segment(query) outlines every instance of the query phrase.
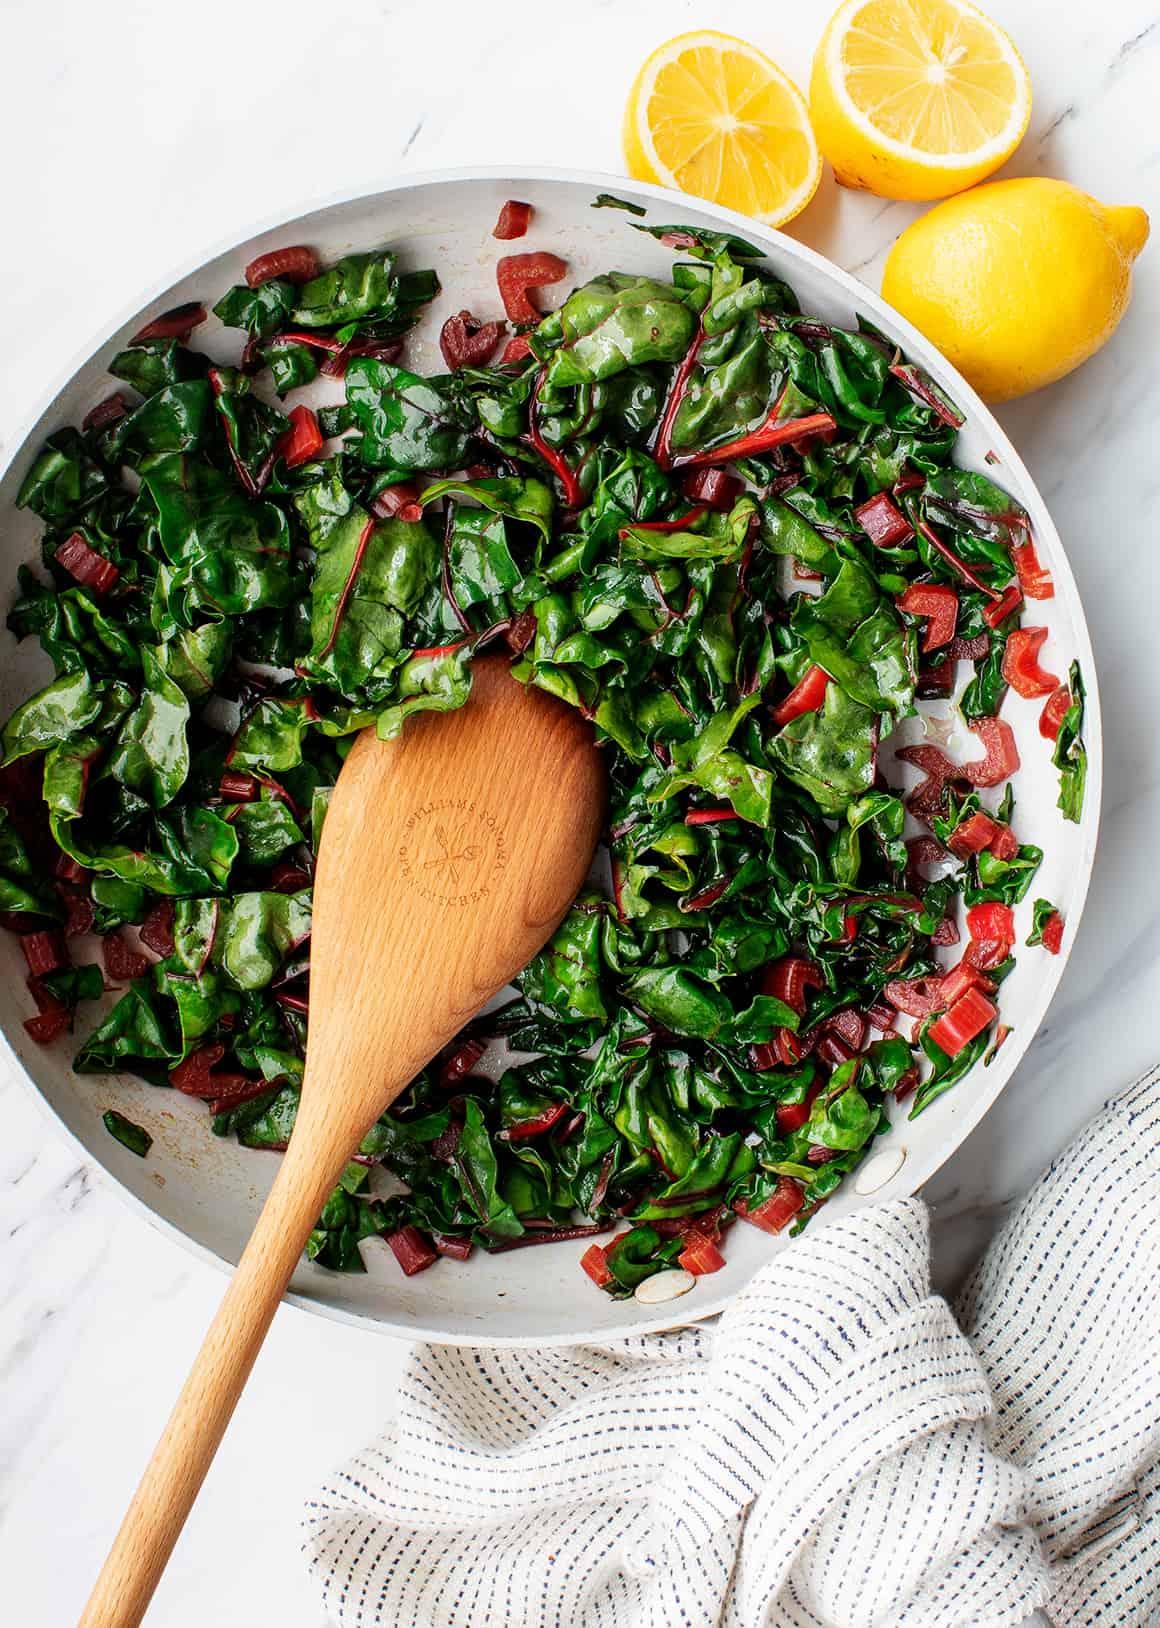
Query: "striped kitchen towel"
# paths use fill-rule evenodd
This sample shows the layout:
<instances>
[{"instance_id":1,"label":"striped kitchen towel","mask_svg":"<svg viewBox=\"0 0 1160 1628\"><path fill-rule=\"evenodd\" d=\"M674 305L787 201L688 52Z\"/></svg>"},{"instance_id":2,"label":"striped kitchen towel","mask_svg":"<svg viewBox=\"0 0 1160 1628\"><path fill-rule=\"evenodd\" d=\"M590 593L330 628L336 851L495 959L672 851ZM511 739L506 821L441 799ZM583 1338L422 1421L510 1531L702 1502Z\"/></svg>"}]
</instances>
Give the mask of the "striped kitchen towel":
<instances>
[{"instance_id":1,"label":"striped kitchen towel","mask_svg":"<svg viewBox=\"0 0 1160 1628\"><path fill-rule=\"evenodd\" d=\"M953 1313L929 1288L927 1211L914 1199L869 1208L804 1238L770 1262L716 1324L599 1347L525 1351L419 1346L409 1364L393 1429L346 1465L307 1508L304 1546L328 1612L344 1628L684 1628L1001 1628L1043 1606L1060 1628L1155 1628L1160 1622L1160 1069L1113 1102L1044 1175L982 1259Z\"/></svg>"}]
</instances>

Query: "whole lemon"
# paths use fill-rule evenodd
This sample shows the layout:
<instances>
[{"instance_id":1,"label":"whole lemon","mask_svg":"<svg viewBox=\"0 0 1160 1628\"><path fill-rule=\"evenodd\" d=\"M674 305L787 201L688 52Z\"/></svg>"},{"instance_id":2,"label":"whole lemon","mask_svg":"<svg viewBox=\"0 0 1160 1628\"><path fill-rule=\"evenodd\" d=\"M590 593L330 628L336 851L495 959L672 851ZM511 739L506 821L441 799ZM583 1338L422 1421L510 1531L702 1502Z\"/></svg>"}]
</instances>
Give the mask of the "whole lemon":
<instances>
[{"instance_id":1,"label":"whole lemon","mask_svg":"<svg viewBox=\"0 0 1160 1628\"><path fill-rule=\"evenodd\" d=\"M1130 295L1132 262L1149 237L1147 213L1136 207L1107 207L1069 183L1043 178L1021 178L988 183L946 200L905 229L890 251L882 281L882 296L921 330L987 399L1000 401L1038 389L1070 372L1104 344L1124 314Z\"/></svg>"}]
</instances>

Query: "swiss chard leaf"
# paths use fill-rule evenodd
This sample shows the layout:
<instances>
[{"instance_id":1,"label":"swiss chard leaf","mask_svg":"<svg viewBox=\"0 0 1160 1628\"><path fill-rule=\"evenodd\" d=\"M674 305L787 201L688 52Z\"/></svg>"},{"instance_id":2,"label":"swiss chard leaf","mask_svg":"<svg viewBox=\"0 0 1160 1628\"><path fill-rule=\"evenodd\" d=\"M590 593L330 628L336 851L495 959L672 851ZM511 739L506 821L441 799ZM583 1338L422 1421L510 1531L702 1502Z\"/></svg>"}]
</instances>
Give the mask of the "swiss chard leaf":
<instances>
[{"instance_id":1,"label":"swiss chard leaf","mask_svg":"<svg viewBox=\"0 0 1160 1628\"><path fill-rule=\"evenodd\" d=\"M130 1120L114 1109L107 1109L102 1117L103 1126L113 1137L130 1151L143 1158L148 1154L153 1142L151 1134L138 1124Z\"/></svg>"},{"instance_id":2,"label":"swiss chard leaf","mask_svg":"<svg viewBox=\"0 0 1160 1628\"><path fill-rule=\"evenodd\" d=\"M912 707L916 682L916 661L913 631L904 627L893 607L880 595L872 575L855 560L844 560L833 582L819 599L799 597L793 626L806 642L812 661L836 679L851 698L872 709L902 715Z\"/></svg>"},{"instance_id":3,"label":"swiss chard leaf","mask_svg":"<svg viewBox=\"0 0 1160 1628\"><path fill-rule=\"evenodd\" d=\"M332 685L349 700L372 703L393 688L393 673L399 664L406 618L418 608L438 578L438 549L425 523L389 519L376 522L349 497L338 478L306 488L296 501L318 558L311 589L311 647L299 671Z\"/></svg>"},{"instance_id":4,"label":"swiss chard leaf","mask_svg":"<svg viewBox=\"0 0 1160 1628\"><path fill-rule=\"evenodd\" d=\"M540 335L559 333L560 346L552 351L546 370L547 384L557 389L609 379L629 368L652 362L676 362L685 354L696 326L696 316L678 289L650 278L611 273L594 279L572 293L562 307L539 329Z\"/></svg>"},{"instance_id":5,"label":"swiss chard leaf","mask_svg":"<svg viewBox=\"0 0 1160 1628\"><path fill-rule=\"evenodd\" d=\"M347 399L361 434L357 444L362 462L377 467L386 467L404 473L452 469L464 463L473 425L464 406L436 381L425 379L398 366L366 356L353 359L347 370Z\"/></svg>"},{"instance_id":6,"label":"swiss chard leaf","mask_svg":"<svg viewBox=\"0 0 1160 1628\"><path fill-rule=\"evenodd\" d=\"M81 735L101 716L104 700L104 686L91 680L87 672L81 669L58 678L23 704L9 718L3 729L4 762L9 763L27 754L60 745Z\"/></svg>"},{"instance_id":7,"label":"swiss chard leaf","mask_svg":"<svg viewBox=\"0 0 1160 1628\"><path fill-rule=\"evenodd\" d=\"M257 892L236 894L222 904L213 943L212 956L214 961L241 990L253 990L265 987L280 969L287 955L309 936L311 915L310 894L306 891L299 893Z\"/></svg>"},{"instance_id":8,"label":"swiss chard leaf","mask_svg":"<svg viewBox=\"0 0 1160 1628\"><path fill-rule=\"evenodd\" d=\"M159 573L153 618L163 632L192 628L200 618L238 615L288 604L295 592L290 557L290 534L286 515L274 503L249 501L220 471L171 452L144 461L141 467L142 487L155 507L159 539L167 562Z\"/></svg>"},{"instance_id":9,"label":"swiss chard leaf","mask_svg":"<svg viewBox=\"0 0 1160 1628\"><path fill-rule=\"evenodd\" d=\"M25 476L16 496L16 507L31 509L47 521L67 520L79 516L107 490L107 475L89 455L81 437L75 430L65 429L51 436Z\"/></svg>"},{"instance_id":10,"label":"swiss chard leaf","mask_svg":"<svg viewBox=\"0 0 1160 1628\"><path fill-rule=\"evenodd\" d=\"M828 685L821 710L804 713L785 725L770 743L770 753L786 775L812 797L822 811L829 815L842 815L853 801L870 791L874 782L879 726L879 715L849 696L839 684Z\"/></svg>"},{"instance_id":11,"label":"swiss chard leaf","mask_svg":"<svg viewBox=\"0 0 1160 1628\"><path fill-rule=\"evenodd\" d=\"M166 673L154 649L142 648L143 686L138 702L122 724L107 761L107 771L154 808L161 808L174 799L187 778L190 761L186 730L190 714L186 692Z\"/></svg>"},{"instance_id":12,"label":"swiss chard leaf","mask_svg":"<svg viewBox=\"0 0 1160 1628\"><path fill-rule=\"evenodd\" d=\"M252 335L266 337L284 326L295 306L297 291L293 285L275 277L254 289L242 284L231 287L212 310L225 326L242 328Z\"/></svg>"},{"instance_id":13,"label":"swiss chard leaf","mask_svg":"<svg viewBox=\"0 0 1160 1628\"><path fill-rule=\"evenodd\" d=\"M438 292L438 285L432 273L420 274L408 283L398 276L395 257L389 249L347 255L299 289L292 315L294 327L323 328L398 318L405 328L413 317L414 308Z\"/></svg>"},{"instance_id":14,"label":"swiss chard leaf","mask_svg":"<svg viewBox=\"0 0 1160 1628\"><path fill-rule=\"evenodd\" d=\"M1060 772L1060 789L1058 803L1065 819L1078 823L1082 813L1087 767L1087 754L1082 735L1085 700L1084 684L1079 663L1073 661L1069 673L1070 703L1060 725L1053 754L1053 762Z\"/></svg>"}]
</instances>

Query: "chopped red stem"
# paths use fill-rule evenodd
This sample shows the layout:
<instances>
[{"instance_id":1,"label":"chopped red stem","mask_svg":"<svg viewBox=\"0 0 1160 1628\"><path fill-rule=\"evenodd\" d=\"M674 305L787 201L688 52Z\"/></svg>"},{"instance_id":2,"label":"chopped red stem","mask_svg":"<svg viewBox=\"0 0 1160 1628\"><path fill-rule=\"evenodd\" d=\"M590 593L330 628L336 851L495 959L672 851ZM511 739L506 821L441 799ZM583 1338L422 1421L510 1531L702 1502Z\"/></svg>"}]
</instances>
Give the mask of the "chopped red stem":
<instances>
[{"instance_id":1,"label":"chopped red stem","mask_svg":"<svg viewBox=\"0 0 1160 1628\"><path fill-rule=\"evenodd\" d=\"M225 801L237 803L249 803L257 800L260 794L258 784L254 778L248 774L231 771L227 771L221 775L219 786L220 797Z\"/></svg>"},{"instance_id":2,"label":"chopped red stem","mask_svg":"<svg viewBox=\"0 0 1160 1628\"><path fill-rule=\"evenodd\" d=\"M472 1239L437 1233L432 1233L432 1242L438 1253L442 1256L460 1261L466 1261L471 1255L473 1248Z\"/></svg>"},{"instance_id":3,"label":"chopped red stem","mask_svg":"<svg viewBox=\"0 0 1160 1628\"><path fill-rule=\"evenodd\" d=\"M1025 626L1012 630L1007 639L1002 660L1002 676L1022 698L1035 699L1051 695L1060 683L1058 676L1042 668L1038 661L1039 652L1049 635L1046 627Z\"/></svg>"},{"instance_id":4,"label":"chopped red stem","mask_svg":"<svg viewBox=\"0 0 1160 1628\"><path fill-rule=\"evenodd\" d=\"M58 545L54 557L55 562L83 586L92 588L94 592L104 595L116 584L120 574L118 568L90 546L81 533L77 530Z\"/></svg>"},{"instance_id":5,"label":"chopped red stem","mask_svg":"<svg viewBox=\"0 0 1160 1628\"><path fill-rule=\"evenodd\" d=\"M980 990L968 989L929 1029L930 1039L950 1056L957 1056L997 1015L997 1009Z\"/></svg>"},{"instance_id":6,"label":"chopped red stem","mask_svg":"<svg viewBox=\"0 0 1160 1628\"><path fill-rule=\"evenodd\" d=\"M337 639L341 622L347 608L352 591L363 562L368 544L377 524L373 516L364 526L359 538L351 568L341 591L335 613L330 635L320 654L323 659L331 652Z\"/></svg>"},{"instance_id":7,"label":"chopped red stem","mask_svg":"<svg viewBox=\"0 0 1160 1628\"><path fill-rule=\"evenodd\" d=\"M730 509L742 488L742 483L739 478L720 468L710 466L690 471L682 478L681 485L682 491L693 502L706 504L710 508L723 511Z\"/></svg>"},{"instance_id":8,"label":"chopped red stem","mask_svg":"<svg viewBox=\"0 0 1160 1628\"><path fill-rule=\"evenodd\" d=\"M957 635L951 641L945 652L945 659L949 661L968 660L974 661L980 659L988 654L991 644L990 634L984 632L968 639Z\"/></svg>"},{"instance_id":9,"label":"chopped red stem","mask_svg":"<svg viewBox=\"0 0 1160 1628\"><path fill-rule=\"evenodd\" d=\"M712 808L692 810L686 813L684 823L688 826L699 826L716 824L739 820L740 816L731 807L716 807Z\"/></svg>"},{"instance_id":10,"label":"chopped red stem","mask_svg":"<svg viewBox=\"0 0 1160 1628\"><path fill-rule=\"evenodd\" d=\"M86 431L99 431L118 421L126 415L129 410L128 403L120 393L116 392L101 401L86 415L82 422L82 428Z\"/></svg>"},{"instance_id":11,"label":"chopped red stem","mask_svg":"<svg viewBox=\"0 0 1160 1628\"><path fill-rule=\"evenodd\" d=\"M173 899L161 899L149 910L139 930L141 941L159 957L165 958L173 954L174 948L173 928L175 909Z\"/></svg>"},{"instance_id":12,"label":"chopped red stem","mask_svg":"<svg viewBox=\"0 0 1160 1628\"><path fill-rule=\"evenodd\" d=\"M132 949L120 931L113 931L102 939L102 955L107 975L112 983L129 982L144 975L150 964L145 956Z\"/></svg>"},{"instance_id":13,"label":"chopped red stem","mask_svg":"<svg viewBox=\"0 0 1160 1628\"><path fill-rule=\"evenodd\" d=\"M486 1050L486 1042L476 1037L466 1041L445 1060L440 1069L438 1078L440 1086L446 1090L454 1090L466 1076L470 1075Z\"/></svg>"},{"instance_id":14,"label":"chopped red stem","mask_svg":"<svg viewBox=\"0 0 1160 1628\"><path fill-rule=\"evenodd\" d=\"M386 1240L405 1275L409 1277L430 1267L438 1258L438 1253L428 1238L415 1227L409 1224L386 1236Z\"/></svg>"},{"instance_id":15,"label":"chopped red stem","mask_svg":"<svg viewBox=\"0 0 1160 1628\"><path fill-rule=\"evenodd\" d=\"M619 529L618 538L622 541L633 532L642 531L667 534L679 532L686 529L707 512L708 504L701 502L680 517L671 520L659 521L633 522L630 526Z\"/></svg>"},{"instance_id":16,"label":"chopped red stem","mask_svg":"<svg viewBox=\"0 0 1160 1628\"><path fill-rule=\"evenodd\" d=\"M289 415L291 427L276 445L270 461L280 453L288 468L294 468L313 459L323 446L324 440L316 415L307 406L299 405L293 409Z\"/></svg>"},{"instance_id":17,"label":"chopped red stem","mask_svg":"<svg viewBox=\"0 0 1160 1628\"><path fill-rule=\"evenodd\" d=\"M55 874L60 880L70 883L81 883L89 876L86 867L80 864L76 859L62 851L57 858L55 866Z\"/></svg>"},{"instance_id":18,"label":"chopped red stem","mask_svg":"<svg viewBox=\"0 0 1160 1628\"><path fill-rule=\"evenodd\" d=\"M503 203L492 236L499 241L509 241L521 238L526 235L534 213L533 206L525 202L509 199Z\"/></svg>"},{"instance_id":19,"label":"chopped red stem","mask_svg":"<svg viewBox=\"0 0 1160 1628\"><path fill-rule=\"evenodd\" d=\"M926 817L938 810L943 804L948 781L965 778L965 770L954 764L937 747L921 744L898 748L896 757L921 769L927 778L906 795L905 801L907 808L916 815Z\"/></svg>"},{"instance_id":20,"label":"chopped red stem","mask_svg":"<svg viewBox=\"0 0 1160 1628\"><path fill-rule=\"evenodd\" d=\"M694 467L701 464L722 462L755 455L779 445L797 442L810 435L823 434L836 429L836 422L830 414L824 412L777 422L780 401L775 405L765 423L755 431L707 451L676 458L672 467Z\"/></svg>"},{"instance_id":21,"label":"chopped red stem","mask_svg":"<svg viewBox=\"0 0 1160 1628\"><path fill-rule=\"evenodd\" d=\"M539 323L542 314L530 300L527 290L547 286L560 281L567 275L568 263L557 255L543 251L500 257L496 269L497 284L507 317L516 324Z\"/></svg>"},{"instance_id":22,"label":"chopped red stem","mask_svg":"<svg viewBox=\"0 0 1160 1628\"><path fill-rule=\"evenodd\" d=\"M383 519L395 517L405 521L414 522L422 518L422 507L419 501L420 492L413 482L399 482L383 488L369 503L369 510L378 518Z\"/></svg>"},{"instance_id":23,"label":"chopped red stem","mask_svg":"<svg viewBox=\"0 0 1160 1628\"><path fill-rule=\"evenodd\" d=\"M896 602L899 610L926 619L927 623L921 648L924 655L949 644L954 636L959 606L958 594L950 587L933 583L911 584Z\"/></svg>"},{"instance_id":24,"label":"chopped red stem","mask_svg":"<svg viewBox=\"0 0 1160 1628\"><path fill-rule=\"evenodd\" d=\"M30 1037L40 1044L47 1045L56 1039L71 1026L72 1017L67 1007L62 1006L56 1009L25 1019L23 1025Z\"/></svg>"},{"instance_id":25,"label":"chopped red stem","mask_svg":"<svg viewBox=\"0 0 1160 1628\"><path fill-rule=\"evenodd\" d=\"M70 964L70 958L61 933L55 929L30 932L21 935L21 945L31 974L35 977L41 977Z\"/></svg>"},{"instance_id":26,"label":"chopped red stem","mask_svg":"<svg viewBox=\"0 0 1160 1628\"><path fill-rule=\"evenodd\" d=\"M1050 571L1040 564L1034 542L1029 536L1024 543L1011 547L1011 556L1023 594L1027 599L1046 600L1054 597L1054 584Z\"/></svg>"},{"instance_id":27,"label":"chopped red stem","mask_svg":"<svg viewBox=\"0 0 1160 1628\"><path fill-rule=\"evenodd\" d=\"M502 365L513 364L524 361L533 354L528 336L524 334L518 334L509 339L500 359Z\"/></svg>"},{"instance_id":28,"label":"chopped red stem","mask_svg":"<svg viewBox=\"0 0 1160 1628\"><path fill-rule=\"evenodd\" d=\"M912 535L912 529L908 521L885 491L881 491L852 510L854 517L874 545L879 548L890 549Z\"/></svg>"},{"instance_id":29,"label":"chopped red stem","mask_svg":"<svg viewBox=\"0 0 1160 1628\"><path fill-rule=\"evenodd\" d=\"M130 346L137 346L159 338L177 338L183 343L188 340L194 328L205 322L207 317L206 308L199 302L189 302L160 315L141 328L129 341Z\"/></svg>"},{"instance_id":30,"label":"chopped red stem","mask_svg":"<svg viewBox=\"0 0 1160 1628\"><path fill-rule=\"evenodd\" d=\"M710 1239L694 1236L678 1256L678 1265L695 1276L707 1275L723 1268L726 1263L724 1255Z\"/></svg>"},{"instance_id":31,"label":"chopped red stem","mask_svg":"<svg viewBox=\"0 0 1160 1628\"><path fill-rule=\"evenodd\" d=\"M439 347L445 363L451 371L467 366L484 366L491 357L502 335L502 328L499 322L479 323L465 308L447 319L440 330Z\"/></svg>"},{"instance_id":32,"label":"chopped red stem","mask_svg":"<svg viewBox=\"0 0 1160 1628\"><path fill-rule=\"evenodd\" d=\"M804 676L772 711L773 721L778 727L782 727L800 715L819 710L823 704L830 678L821 667L815 665L808 669Z\"/></svg>"},{"instance_id":33,"label":"chopped red stem","mask_svg":"<svg viewBox=\"0 0 1160 1628\"><path fill-rule=\"evenodd\" d=\"M979 738L985 748L984 757L963 764L960 773L975 787L985 788L997 785L1010 778L1020 768L1020 759L1012 730L1006 721L996 716L967 720L967 728Z\"/></svg>"},{"instance_id":34,"label":"chopped red stem","mask_svg":"<svg viewBox=\"0 0 1160 1628\"><path fill-rule=\"evenodd\" d=\"M802 1208L805 1202L805 1195L800 1185L788 1177L780 1176L773 1195L751 1210L746 1200L738 1200L732 1207L741 1218L767 1232L779 1233Z\"/></svg>"},{"instance_id":35,"label":"chopped red stem","mask_svg":"<svg viewBox=\"0 0 1160 1628\"><path fill-rule=\"evenodd\" d=\"M583 495L578 477L559 451L549 446L541 434L537 419L537 409L546 374L541 370L533 389L529 406L528 429L525 440L544 461L558 478L563 489L565 505L575 508L581 504Z\"/></svg>"},{"instance_id":36,"label":"chopped red stem","mask_svg":"<svg viewBox=\"0 0 1160 1628\"><path fill-rule=\"evenodd\" d=\"M1063 719L1071 704L1070 687L1065 683L1059 685L1047 700L1041 714L1039 722L1039 732L1044 738L1054 741L1058 738Z\"/></svg>"},{"instance_id":37,"label":"chopped red stem","mask_svg":"<svg viewBox=\"0 0 1160 1628\"><path fill-rule=\"evenodd\" d=\"M672 467L671 438L675 420L699 351L705 336L700 320L685 355L674 373L665 402L653 449L653 459L663 471Z\"/></svg>"},{"instance_id":38,"label":"chopped red stem","mask_svg":"<svg viewBox=\"0 0 1160 1628\"><path fill-rule=\"evenodd\" d=\"M262 254L249 263L245 270L245 281L252 290L276 278L299 285L311 281L320 274L321 267L316 255L308 246L294 245Z\"/></svg>"}]
</instances>

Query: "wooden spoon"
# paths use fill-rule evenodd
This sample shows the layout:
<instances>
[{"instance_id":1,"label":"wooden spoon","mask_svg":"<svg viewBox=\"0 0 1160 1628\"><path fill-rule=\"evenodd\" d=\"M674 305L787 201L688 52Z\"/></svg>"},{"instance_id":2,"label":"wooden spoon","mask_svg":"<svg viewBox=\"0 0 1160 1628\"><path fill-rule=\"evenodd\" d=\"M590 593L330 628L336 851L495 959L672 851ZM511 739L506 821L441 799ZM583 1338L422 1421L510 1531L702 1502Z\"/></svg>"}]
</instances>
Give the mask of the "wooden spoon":
<instances>
[{"instance_id":1,"label":"wooden spoon","mask_svg":"<svg viewBox=\"0 0 1160 1628\"><path fill-rule=\"evenodd\" d=\"M413 1076L538 950L560 922L589 868L604 814L606 779L590 728L573 708L511 679L502 657L476 662L471 700L462 710L415 718L398 741L383 744L368 729L355 741L332 796L318 856L311 947L309 1043L297 1123L265 1206L80 1619L80 1628L137 1628L199 1490L316 1218L360 1140Z\"/></svg>"}]
</instances>

